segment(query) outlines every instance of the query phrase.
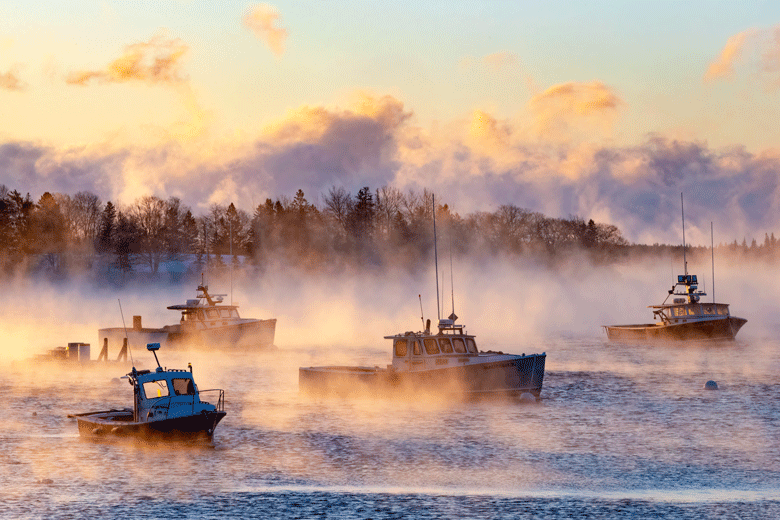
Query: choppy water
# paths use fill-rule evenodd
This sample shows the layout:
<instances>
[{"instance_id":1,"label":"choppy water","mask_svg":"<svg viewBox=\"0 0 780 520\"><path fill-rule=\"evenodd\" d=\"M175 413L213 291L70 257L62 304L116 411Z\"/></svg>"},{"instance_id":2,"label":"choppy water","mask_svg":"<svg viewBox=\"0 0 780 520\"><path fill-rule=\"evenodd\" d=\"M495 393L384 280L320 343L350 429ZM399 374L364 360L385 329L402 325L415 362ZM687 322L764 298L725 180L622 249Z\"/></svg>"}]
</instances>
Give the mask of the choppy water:
<instances>
[{"instance_id":1,"label":"choppy water","mask_svg":"<svg viewBox=\"0 0 780 520\"><path fill-rule=\"evenodd\" d=\"M126 372L120 368L52 371L15 364L4 367L0 379L0 413L4 419L0 440L0 515L4 518L465 518L629 518L662 515L667 518L780 518L780 397L776 380L780 369L780 342L744 341L720 345L610 345L599 338L561 338L531 347L504 347L511 351L546 351L548 356L543 398L538 404L478 402L443 402L423 396L399 400L310 400L297 394L297 366L329 363L328 351L282 349L274 354L230 359L160 352L165 365L178 367L192 360L199 388L225 388L228 416L216 430L213 447L154 447L81 441L69 413L130 404L130 385L112 379ZM387 363L389 354L382 350L355 351L357 362ZM712 378L722 387L714 393L701 387Z\"/></svg>"}]
</instances>

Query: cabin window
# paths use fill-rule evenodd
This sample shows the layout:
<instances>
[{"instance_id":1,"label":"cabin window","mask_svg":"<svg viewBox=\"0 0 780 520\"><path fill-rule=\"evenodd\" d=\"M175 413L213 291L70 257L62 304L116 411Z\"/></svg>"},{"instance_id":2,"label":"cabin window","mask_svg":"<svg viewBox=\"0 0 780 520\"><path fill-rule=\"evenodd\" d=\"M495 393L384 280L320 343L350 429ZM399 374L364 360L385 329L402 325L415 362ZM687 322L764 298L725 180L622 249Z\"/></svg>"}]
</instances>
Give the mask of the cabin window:
<instances>
[{"instance_id":1,"label":"cabin window","mask_svg":"<svg viewBox=\"0 0 780 520\"><path fill-rule=\"evenodd\" d=\"M439 348L435 339L431 338L427 338L423 340L425 349L427 354L432 355L439 354Z\"/></svg>"},{"instance_id":2,"label":"cabin window","mask_svg":"<svg viewBox=\"0 0 780 520\"><path fill-rule=\"evenodd\" d=\"M728 307L726 306L721 305L717 307L718 313L720 315L728 316Z\"/></svg>"},{"instance_id":3,"label":"cabin window","mask_svg":"<svg viewBox=\"0 0 780 520\"><path fill-rule=\"evenodd\" d=\"M219 311L216 309L207 309L206 313L208 318L211 319L218 319L219 317Z\"/></svg>"},{"instance_id":4,"label":"cabin window","mask_svg":"<svg viewBox=\"0 0 780 520\"><path fill-rule=\"evenodd\" d=\"M197 313L197 319L201 321L205 320L204 319L204 314L202 310L199 310Z\"/></svg>"},{"instance_id":5,"label":"cabin window","mask_svg":"<svg viewBox=\"0 0 780 520\"><path fill-rule=\"evenodd\" d=\"M419 342L415 340L412 340L412 346L413 354L418 356L422 354L421 348Z\"/></svg>"},{"instance_id":6,"label":"cabin window","mask_svg":"<svg viewBox=\"0 0 780 520\"><path fill-rule=\"evenodd\" d=\"M440 348L442 353L452 353L453 349L449 339L447 338L439 338L438 341Z\"/></svg>"},{"instance_id":7,"label":"cabin window","mask_svg":"<svg viewBox=\"0 0 780 520\"><path fill-rule=\"evenodd\" d=\"M408 351L407 348L407 339L400 339L396 340L395 347L395 355L398 357L405 357Z\"/></svg>"},{"instance_id":8,"label":"cabin window","mask_svg":"<svg viewBox=\"0 0 780 520\"><path fill-rule=\"evenodd\" d=\"M226 318L230 318L231 316L231 310L229 309L220 309L220 311L221 317Z\"/></svg>"},{"instance_id":9,"label":"cabin window","mask_svg":"<svg viewBox=\"0 0 780 520\"><path fill-rule=\"evenodd\" d=\"M196 314L193 312L185 312L183 316L186 322L187 321L195 321L196 319Z\"/></svg>"},{"instance_id":10,"label":"cabin window","mask_svg":"<svg viewBox=\"0 0 780 520\"><path fill-rule=\"evenodd\" d=\"M146 399L152 399L160 397L167 397L169 393L167 381L163 379L164 380L150 381L143 383L143 388Z\"/></svg>"},{"instance_id":11,"label":"cabin window","mask_svg":"<svg viewBox=\"0 0 780 520\"><path fill-rule=\"evenodd\" d=\"M193 380L189 378L173 378L172 382L175 395L195 395Z\"/></svg>"},{"instance_id":12,"label":"cabin window","mask_svg":"<svg viewBox=\"0 0 780 520\"><path fill-rule=\"evenodd\" d=\"M453 341L454 351L457 353L465 353L467 352L465 344L462 338L453 338L452 341Z\"/></svg>"},{"instance_id":13,"label":"cabin window","mask_svg":"<svg viewBox=\"0 0 780 520\"><path fill-rule=\"evenodd\" d=\"M716 314L715 309L711 306L706 306L704 307L703 308L704 314L711 315Z\"/></svg>"},{"instance_id":14,"label":"cabin window","mask_svg":"<svg viewBox=\"0 0 780 520\"><path fill-rule=\"evenodd\" d=\"M478 350L474 339L472 338L467 338L465 339L467 348L470 353L478 353Z\"/></svg>"}]
</instances>

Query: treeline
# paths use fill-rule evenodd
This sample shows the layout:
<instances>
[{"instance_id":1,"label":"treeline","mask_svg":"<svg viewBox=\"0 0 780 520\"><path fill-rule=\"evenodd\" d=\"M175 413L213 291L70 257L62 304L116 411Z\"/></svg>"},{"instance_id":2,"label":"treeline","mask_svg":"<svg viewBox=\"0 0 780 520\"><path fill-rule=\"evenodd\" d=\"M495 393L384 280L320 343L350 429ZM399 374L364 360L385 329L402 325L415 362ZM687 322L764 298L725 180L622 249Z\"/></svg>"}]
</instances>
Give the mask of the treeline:
<instances>
[{"instance_id":1,"label":"treeline","mask_svg":"<svg viewBox=\"0 0 780 520\"><path fill-rule=\"evenodd\" d=\"M338 186L321 195L322 205L311 204L300 189L293 198L268 199L250 214L231 205L212 205L207 212L197 215L174 196L165 200L152 196L141 197L128 206L119 206L84 191L72 195L46 192L37 200L0 185L0 269L6 276L40 271L63 276L77 269L101 269L124 273L158 273L163 262L183 262L192 271L223 269L226 260L244 268L261 269L274 262L305 269L326 270L335 268L398 265L416 269L420 262L429 262L433 241L432 194L384 187L373 191L366 187L353 194ZM477 212L462 216L437 201L436 213L440 250L463 254L528 256L544 260L558 259L573 251L584 251L597 260L608 260L628 246L617 227L579 218L552 218L512 205L501 206L494 212Z\"/></svg>"}]
</instances>

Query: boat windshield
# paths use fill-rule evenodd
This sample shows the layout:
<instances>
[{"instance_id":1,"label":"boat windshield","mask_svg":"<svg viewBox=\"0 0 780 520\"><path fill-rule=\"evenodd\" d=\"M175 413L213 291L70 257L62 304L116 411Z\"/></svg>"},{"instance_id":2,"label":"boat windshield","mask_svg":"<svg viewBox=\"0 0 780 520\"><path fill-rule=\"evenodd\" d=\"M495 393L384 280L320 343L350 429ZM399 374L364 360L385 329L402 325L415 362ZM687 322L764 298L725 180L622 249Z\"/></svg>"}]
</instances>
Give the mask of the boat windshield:
<instances>
[{"instance_id":1,"label":"boat windshield","mask_svg":"<svg viewBox=\"0 0 780 520\"><path fill-rule=\"evenodd\" d=\"M172 383L175 395L194 395L195 393L193 380L189 378L172 378Z\"/></svg>"},{"instance_id":2,"label":"boat windshield","mask_svg":"<svg viewBox=\"0 0 780 520\"><path fill-rule=\"evenodd\" d=\"M454 349L456 353L465 353L467 352L465 344L463 339L461 338L452 338Z\"/></svg>"},{"instance_id":3,"label":"boat windshield","mask_svg":"<svg viewBox=\"0 0 780 520\"><path fill-rule=\"evenodd\" d=\"M426 338L423 340L426 352L428 355L432 355L439 354L439 348L435 339L431 338Z\"/></svg>"},{"instance_id":4,"label":"boat windshield","mask_svg":"<svg viewBox=\"0 0 780 520\"><path fill-rule=\"evenodd\" d=\"M395 355L398 357L405 357L407 354L407 339L398 339L395 343Z\"/></svg>"},{"instance_id":5,"label":"boat windshield","mask_svg":"<svg viewBox=\"0 0 780 520\"><path fill-rule=\"evenodd\" d=\"M475 340L472 338L466 338L466 345L470 353L478 353L478 349L476 345Z\"/></svg>"},{"instance_id":6,"label":"boat windshield","mask_svg":"<svg viewBox=\"0 0 780 520\"><path fill-rule=\"evenodd\" d=\"M169 392L167 382L164 378L160 380L143 382L143 386L144 394L147 399L150 399L158 397L165 397L169 395Z\"/></svg>"},{"instance_id":7,"label":"boat windshield","mask_svg":"<svg viewBox=\"0 0 780 520\"><path fill-rule=\"evenodd\" d=\"M453 351L452 345L450 342L449 338L439 338L438 342L442 353L452 353Z\"/></svg>"}]
</instances>

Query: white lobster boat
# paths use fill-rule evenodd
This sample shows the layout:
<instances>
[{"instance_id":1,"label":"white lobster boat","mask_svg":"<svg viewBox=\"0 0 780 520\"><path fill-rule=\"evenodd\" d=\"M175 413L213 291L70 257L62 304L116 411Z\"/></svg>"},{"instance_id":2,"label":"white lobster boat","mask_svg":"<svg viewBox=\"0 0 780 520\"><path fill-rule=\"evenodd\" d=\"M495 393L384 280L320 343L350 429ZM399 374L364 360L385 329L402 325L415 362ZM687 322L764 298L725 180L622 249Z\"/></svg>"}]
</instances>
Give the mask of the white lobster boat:
<instances>
[{"instance_id":1,"label":"white lobster boat","mask_svg":"<svg viewBox=\"0 0 780 520\"><path fill-rule=\"evenodd\" d=\"M457 325L454 309L454 294L453 290L453 313L446 319L439 319L438 333L431 333L430 320L426 322L424 331L403 333L385 337L393 342L393 362L385 368L375 367L332 366L299 368L299 388L302 392L317 395L330 393L375 395L379 393L405 391L413 394L430 393L457 394L471 396L504 394L515 395L529 393L538 398L542 390L546 353L516 355L478 349L475 336L467 333L464 325ZM439 313L438 264L434 199L433 224L437 303Z\"/></svg>"},{"instance_id":2,"label":"white lobster boat","mask_svg":"<svg viewBox=\"0 0 780 520\"><path fill-rule=\"evenodd\" d=\"M649 306L653 311L655 322L646 324L614 325L603 326L610 341L620 341L669 340L676 341L734 340L738 331L748 320L730 315L729 305L724 303L706 303L701 301L701 297L707 294L698 289L697 275L678 275L678 281L669 292L668 296L675 296L672 302Z\"/></svg>"},{"instance_id":3,"label":"white lobster boat","mask_svg":"<svg viewBox=\"0 0 780 520\"><path fill-rule=\"evenodd\" d=\"M175 369L162 369L155 353L161 346L157 343L147 345L147 349L154 353L158 366L154 371L133 369L126 376L133 387L134 400L133 409L109 410L69 415L68 417L77 419L79 431L82 437L99 438L135 438L141 440L183 440L188 441L211 440L216 427L226 414L224 410L224 391L220 389L210 390L199 390L193 379L191 364L187 370ZM203 401L204 396L210 396L212 402Z\"/></svg>"},{"instance_id":4,"label":"white lobster boat","mask_svg":"<svg viewBox=\"0 0 780 520\"><path fill-rule=\"evenodd\" d=\"M185 304L171 305L166 308L182 312L179 324L164 326L160 328L145 328L142 324L141 316L133 316L133 329L115 328L104 328L99 330L99 344L122 345L126 338L131 345L144 344L154 342L173 348L182 347L221 349L261 350L274 347L276 319L250 319L240 317L237 305L223 303L224 294L209 295L208 286L202 284L197 287L198 293L196 299L188 299Z\"/></svg>"},{"instance_id":5,"label":"white lobster boat","mask_svg":"<svg viewBox=\"0 0 780 520\"><path fill-rule=\"evenodd\" d=\"M467 333L464 326L454 324L457 318L453 313L449 318L440 320L438 333L430 332L430 319L424 332L408 332L384 337L393 341L393 362L385 368L344 366L304 367L299 368L299 387L302 392L314 395L334 394L343 395L371 395L402 392L417 394L435 393L466 396L519 395L529 393L538 398L542 390L546 353L516 355L490 351L480 351L477 346L475 336Z\"/></svg>"},{"instance_id":6,"label":"white lobster boat","mask_svg":"<svg viewBox=\"0 0 780 520\"><path fill-rule=\"evenodd\" d=\"M681 192L682 244L684 274L677 277L677 281L668 292L666 299L659 305L648 306L653 310L655 323L622 325L603 325L609 340L616 341L684 341L733 340L738 332L748 320L730 315L729 305L724 303L706 303L700 300L706 293L698 289L698 276L689 274L686 252L684 201ZM715 282L714 245L714 234L711 223L713 286ZM672 303L666 303L670 296L674 296Z\"/></svg>"}]
</instances>

